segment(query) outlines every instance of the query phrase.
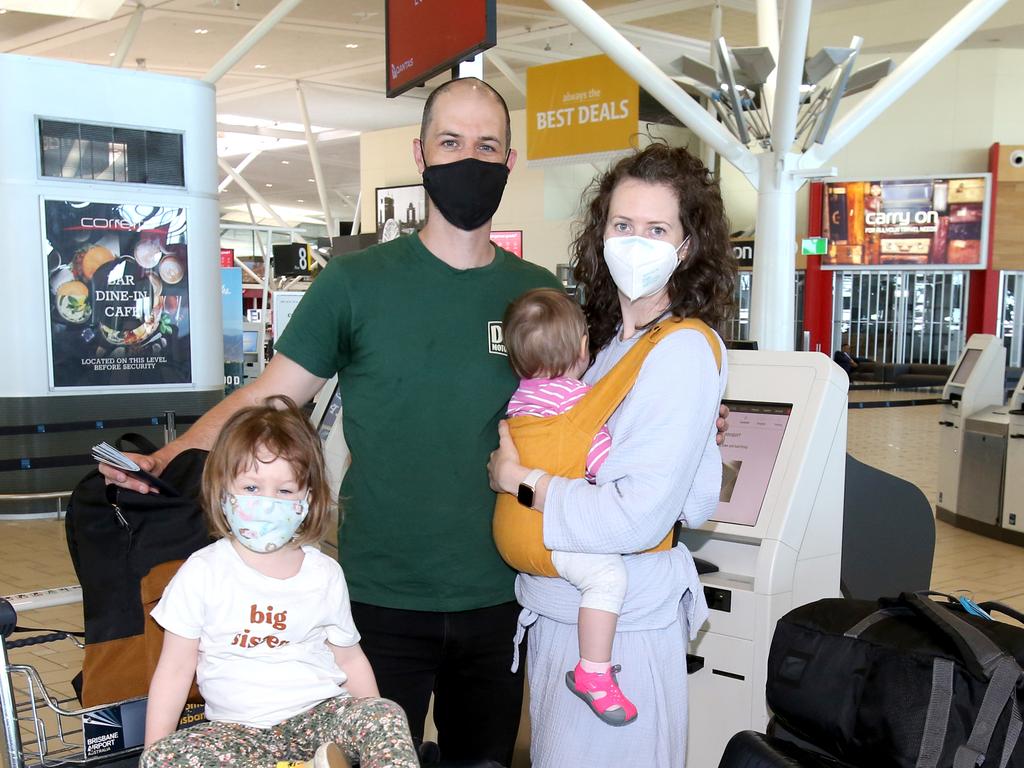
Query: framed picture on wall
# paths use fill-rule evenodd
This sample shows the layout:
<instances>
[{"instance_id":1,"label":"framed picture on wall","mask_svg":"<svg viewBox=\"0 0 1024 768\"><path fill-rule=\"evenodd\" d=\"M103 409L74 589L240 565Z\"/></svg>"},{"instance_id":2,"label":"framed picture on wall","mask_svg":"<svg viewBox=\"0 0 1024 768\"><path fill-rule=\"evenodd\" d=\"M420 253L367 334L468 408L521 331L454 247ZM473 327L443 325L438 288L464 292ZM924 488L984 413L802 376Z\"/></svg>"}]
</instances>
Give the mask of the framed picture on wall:
<instances>
[{"instance_id":1,"label":"framed picture on wall","mask_svg":"<svg viewBox=\"0 0 1024 768\"><path fill-rule=\"evenodd\" d=\"M411 234L422 229L426 221L426 195L422 184L375 188L377 238L377 242L387 242L401 236Z\"/></svg>"},{"instance_id":2,"label":"framed picture on wall","mask_svg":"<svg viewBox=\"0 0 1024 768\"><path fill-rule=\"evenodd\" d=\"M490 236L491 242L512 253L522 260L523 256L523 230L515 230L513 231L491 231Z\"/></svg>"}]
</instances>

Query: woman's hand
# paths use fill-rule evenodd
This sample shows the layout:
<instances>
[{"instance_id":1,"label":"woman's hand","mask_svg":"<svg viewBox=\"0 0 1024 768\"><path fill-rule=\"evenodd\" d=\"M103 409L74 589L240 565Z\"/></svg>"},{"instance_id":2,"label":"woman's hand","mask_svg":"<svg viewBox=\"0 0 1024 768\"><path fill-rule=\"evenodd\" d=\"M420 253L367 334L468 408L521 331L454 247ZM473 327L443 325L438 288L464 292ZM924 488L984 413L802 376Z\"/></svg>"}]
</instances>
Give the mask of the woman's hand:
<instances>
[{"instance_id":1,"label":"woman's hand","mask_svg":"<svg viewBox=\"0 0 1024 768\"><path fill-rule=\"evenodd\" d=\"M515 494L518 490L519 485L529 471L520 464L519 455L512 438L506 421L502 420L499 424L499 447L491 453L487 467L490 485L491 489L498 493L505 492Z\"/></svg>"},{"instance_id":2,"label":"woman's hand","mask_svg":"<svg viewBox=\"0 0 1024 768\"><path fill-rule=\"evenodd\" d=\"M725 434L728 429L728 419L730 412L729 407L720 402L719 417L716 421L716 427L718 431L716 435L716 444L720 446L724 443L725 438Z\"/></svg>"}]
</instances>

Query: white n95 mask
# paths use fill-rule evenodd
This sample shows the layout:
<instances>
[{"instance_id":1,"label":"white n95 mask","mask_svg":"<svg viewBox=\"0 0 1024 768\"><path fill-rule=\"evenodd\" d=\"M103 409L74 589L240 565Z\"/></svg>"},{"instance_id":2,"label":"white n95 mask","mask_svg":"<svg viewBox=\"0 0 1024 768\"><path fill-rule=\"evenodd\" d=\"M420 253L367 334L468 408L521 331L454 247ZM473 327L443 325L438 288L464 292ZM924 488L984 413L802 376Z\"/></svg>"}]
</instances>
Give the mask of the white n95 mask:
<instances>
[{"instance_id":1,"label":"white n95 mask","mask_svg":"<svg viewBox=\"0 0 1024 768\"><path fill-rule=\"evenodd\" d=\"M604 241L604 257L612 278L618 289L632 301L652 295L665 287L680 261L677 252L689 241L688 237L677 247L666 241L637 236L608 237Z\"/></svg>"}]
</instances>

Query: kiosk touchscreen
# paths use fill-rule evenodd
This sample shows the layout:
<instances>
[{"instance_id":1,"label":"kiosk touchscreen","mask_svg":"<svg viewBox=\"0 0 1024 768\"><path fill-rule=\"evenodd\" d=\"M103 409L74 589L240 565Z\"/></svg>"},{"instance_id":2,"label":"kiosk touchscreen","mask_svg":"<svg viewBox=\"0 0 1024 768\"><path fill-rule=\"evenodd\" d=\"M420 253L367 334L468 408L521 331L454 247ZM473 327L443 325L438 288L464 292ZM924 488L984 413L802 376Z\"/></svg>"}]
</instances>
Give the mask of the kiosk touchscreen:
<instances>
[{"instance_id":1,"label":"kiosk touchscreen","mask_svg":"<svg viewBox=\"0 0 1024 768\"><path fill-rule=\"evenodd\" d=\"M704 665L690 676L688 766L717 766L729 737L744 729L764 729L768 720L765 691L768 652L776 621L795 606L840 594L840 582L846 446L848 376L825 355L813 352L764 352L730 351L726 404L730 407L729 426L722 449L723 481L719 505L710 522L700 529L683 531L682 539L693 555L716 569L700 576L711 616L689 649Z\"/></svg>"},{"instance_id":2,"label":"kiosk touchscreen","mask_svg":"<svg viewBox=\"0 0 1024 768\"><path fill-rule=\"evenodd\" d=\"M1005 387L1005 354L1000 340L993 335L975 334L969 339L944 387L942 396L945 401L940 419L937 516L949 522L943 515L952 516L957 514L965 434L965 420L986 408L1002 407ZM998 464L1001 473L1002 463L1001 459Z\"/></svg>"}]
</instances>

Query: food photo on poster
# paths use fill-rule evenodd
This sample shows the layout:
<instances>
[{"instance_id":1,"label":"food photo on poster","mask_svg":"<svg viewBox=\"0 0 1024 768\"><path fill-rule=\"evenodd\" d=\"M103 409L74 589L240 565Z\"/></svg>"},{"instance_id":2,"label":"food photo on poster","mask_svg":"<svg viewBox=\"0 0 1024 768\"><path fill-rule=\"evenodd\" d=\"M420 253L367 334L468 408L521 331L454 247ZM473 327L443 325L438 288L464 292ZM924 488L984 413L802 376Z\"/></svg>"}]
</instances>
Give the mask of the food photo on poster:
<instances>
[{"instance_id":1,"label":"food photo on poster","mask_svg":"<svg viewBox=\"0 0 1024 768\"><path fill-rule=\"evenodd\" d=\"M50 312L50 353L54 388L191 383L191 360L189 330L187 214L185 208L148 205L43 200L43 245Z\"/></svg>"}]
</instances>

